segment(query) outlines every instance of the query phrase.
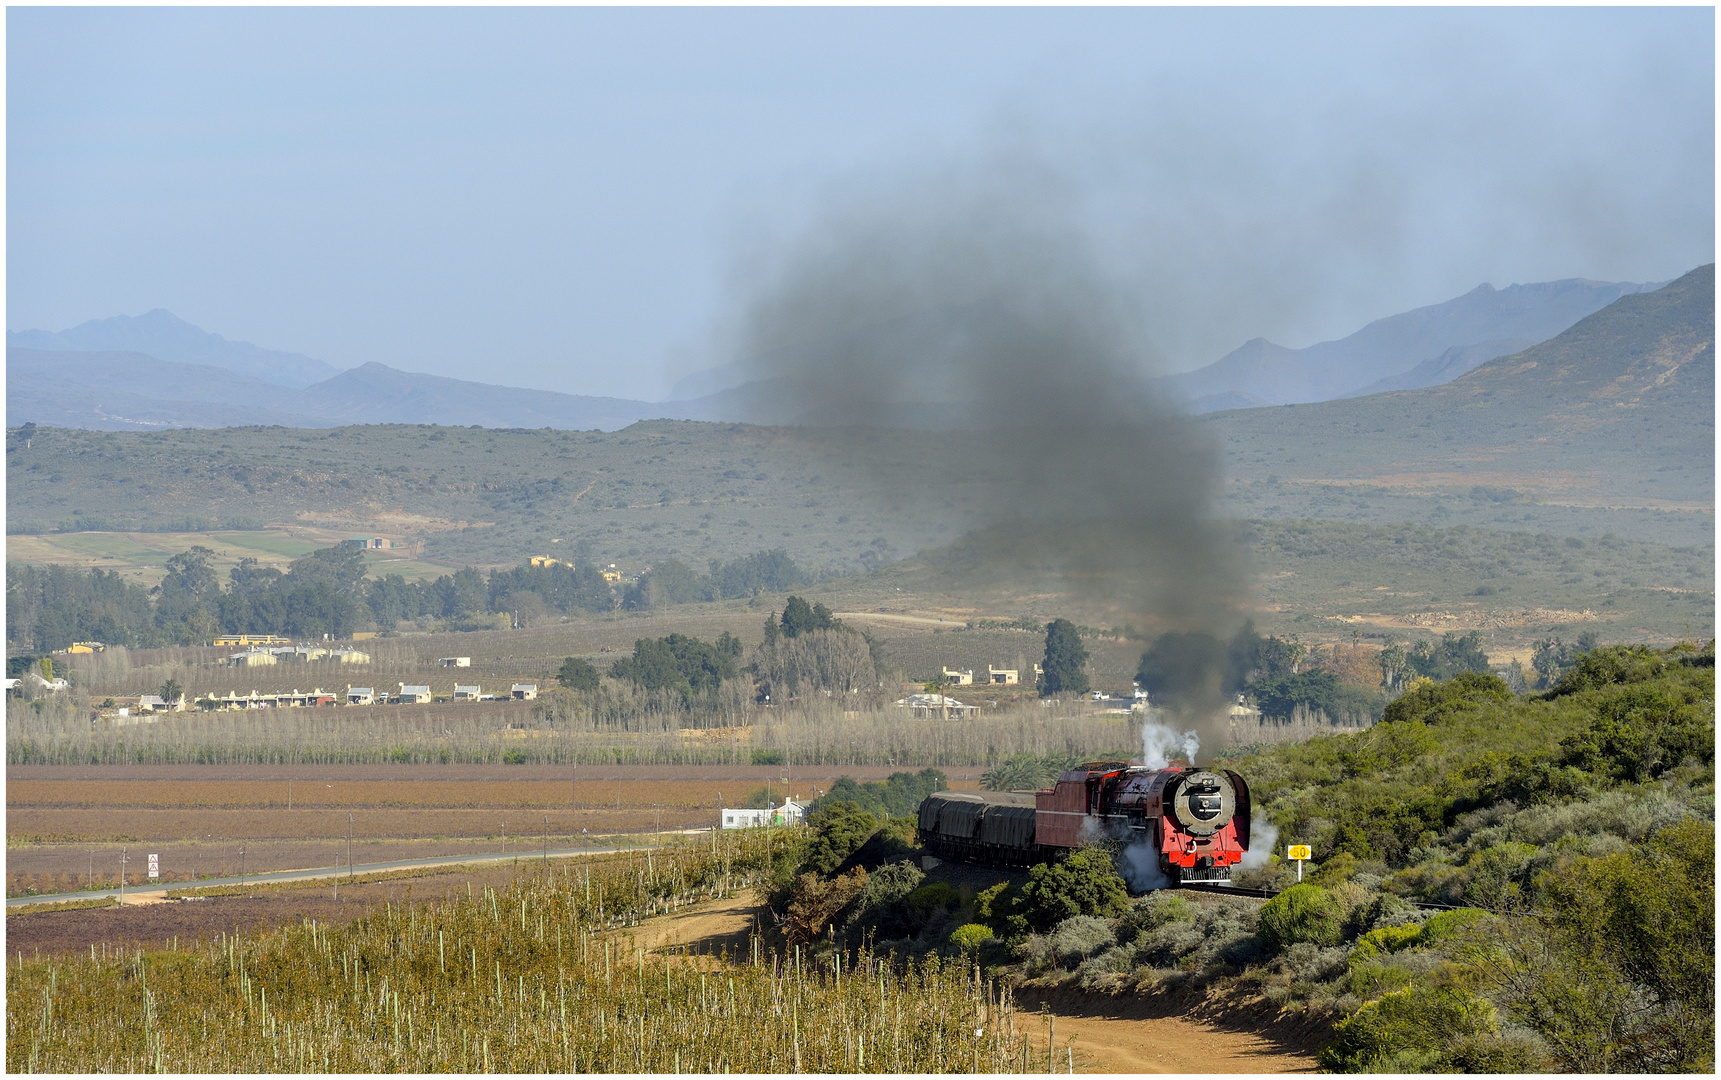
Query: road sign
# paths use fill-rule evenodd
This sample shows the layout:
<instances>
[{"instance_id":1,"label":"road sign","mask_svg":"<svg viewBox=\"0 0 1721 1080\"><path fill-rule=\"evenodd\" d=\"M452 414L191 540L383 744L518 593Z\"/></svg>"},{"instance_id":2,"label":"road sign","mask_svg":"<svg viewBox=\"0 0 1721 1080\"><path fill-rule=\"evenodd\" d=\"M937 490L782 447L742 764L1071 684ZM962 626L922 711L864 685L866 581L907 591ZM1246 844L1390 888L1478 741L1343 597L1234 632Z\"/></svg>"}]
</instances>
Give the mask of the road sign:
<instances>
[{"instance_id":1,"label":"road sign","mask_svg":"<svg viewBox=\"0 0 1721 1080\"><path fill-rule=\"evenodd\" d=\"M158 855L153 853L148 855L148 877L154 879L159 877Z\"/></svg>"},{"instance_id":2,"label":"road sign","mask_svg":"<svg viewBox=\"0 0 1721 1080\"><path fill-rule=\"evenodd\" d=\"M1311 848L1307 845L1290 845L1286 856L1290 859L1299 861L1312 859L1312 855Z\"/></svg>"}]
</instances>

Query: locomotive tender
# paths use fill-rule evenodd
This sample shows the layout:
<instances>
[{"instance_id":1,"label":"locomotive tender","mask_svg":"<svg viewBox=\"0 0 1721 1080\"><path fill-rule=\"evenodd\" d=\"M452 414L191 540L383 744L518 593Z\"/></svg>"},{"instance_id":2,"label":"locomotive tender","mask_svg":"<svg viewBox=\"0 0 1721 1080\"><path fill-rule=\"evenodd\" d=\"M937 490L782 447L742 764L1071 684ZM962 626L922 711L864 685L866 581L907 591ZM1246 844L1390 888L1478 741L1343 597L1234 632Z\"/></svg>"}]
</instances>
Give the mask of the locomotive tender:
<instances>
[{"instance_id":1,"label":"locomotive tender","mask_svg":"<svg viewBox=\"0 0 1721 1080\"><path fill-rule=\"evenodd\" d=\"M1149 843L1159 854L1159 867L1171 883L1230 883L1230 868L1241 861L1250 844L1250 799L1247 785L1238 773L1174 765L1159 770L1120 762L1094 762L1062 773L1054 787L1034 792L936 792L920 804L918 825L923 844L937 853L962 860L1016 866L1030 865L1092 842L1113 838L1126 844Z\"/></svg>"}]
</instances>

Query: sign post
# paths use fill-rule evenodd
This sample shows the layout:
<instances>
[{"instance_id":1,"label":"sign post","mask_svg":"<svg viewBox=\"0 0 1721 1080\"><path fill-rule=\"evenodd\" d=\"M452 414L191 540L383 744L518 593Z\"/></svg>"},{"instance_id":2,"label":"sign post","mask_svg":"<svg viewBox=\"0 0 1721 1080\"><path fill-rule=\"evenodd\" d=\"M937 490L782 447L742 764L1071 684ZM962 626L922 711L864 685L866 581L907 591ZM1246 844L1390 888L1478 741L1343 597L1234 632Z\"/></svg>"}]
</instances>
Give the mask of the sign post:
<instances>
[{"instance_id":1,"label":"sign post","mask_svg":"<svg viewBox=\"0 0 1721 1080\"><path fill-rule=\"evenodd\" d=\"M158 879L159 875L158 854L152 853L148 855L148 877L151 879Z\"/></svg>"},{"instance_id":2,"label":"sign post","mask_svg":"<svg viewBox=\"0 0 1721 1080\"><path fill-rule=\"evenodd\" d=\"M1287 858L1296 861L1298 866L1298 882L1302 882L1303 870L1303 862L1312 858L1311 848L1307 845L1289 845L1287 851Z\"/></svg>"}]
</instances>

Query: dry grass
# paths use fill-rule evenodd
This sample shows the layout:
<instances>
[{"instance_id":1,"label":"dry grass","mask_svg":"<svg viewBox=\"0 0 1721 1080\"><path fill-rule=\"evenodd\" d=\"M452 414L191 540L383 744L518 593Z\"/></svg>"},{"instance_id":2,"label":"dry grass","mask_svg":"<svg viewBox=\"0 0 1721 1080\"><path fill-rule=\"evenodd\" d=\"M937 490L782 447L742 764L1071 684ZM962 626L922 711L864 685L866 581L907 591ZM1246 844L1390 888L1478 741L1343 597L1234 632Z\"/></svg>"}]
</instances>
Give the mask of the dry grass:
<instances>
[{"instance_id":1,"label":"dry grass","mask_svg":"<svg viewBox=\"0 0 1721 1080\"><path fill-rule=\"evenodd\" d=\"M389 905L344 927L305 922L258 935L234 935L188 949L117 952L95 948L76 962L18 960L7 978L7 1065L11 1071L430 1072L1006 1071L1024 1061L1028 1044L1014 1029L1010 998L969 966L932 959L902 968L866 953L772 953L755 937L741 956L649 955L625 933L643 917L751 887L769 866L768 835L715 835L667 854L543 873L500 891L485 889L451 903Z\"/></svg>"},{"instance_id":2,"label":"dry grass","mask_svg":"<svg viewBox=\"0 0 1721 1080\"><path fill-rule=\"evenodd\" d=\"M791 710L722 702L725 712L697 716L667 708L620 718L591 711L575 697L566 709L553 700L508 704L261 710L240 713L176 714L158 723L120 728L93 725L76 709L14 710L7 723L8 764L76 764L475 763L744 764L756 750L777 751L794 766L990 766L1014 753L1084 755L1136 743L1135 723L1126 717L1095 713L1083 703L1017 705L959 722L921 721L881 699L856 696L855 701L817 700ZM709 730L686 726L697 718L718 729L747 729L745 737L714 738Z\"/></svg>"}]
</instances>

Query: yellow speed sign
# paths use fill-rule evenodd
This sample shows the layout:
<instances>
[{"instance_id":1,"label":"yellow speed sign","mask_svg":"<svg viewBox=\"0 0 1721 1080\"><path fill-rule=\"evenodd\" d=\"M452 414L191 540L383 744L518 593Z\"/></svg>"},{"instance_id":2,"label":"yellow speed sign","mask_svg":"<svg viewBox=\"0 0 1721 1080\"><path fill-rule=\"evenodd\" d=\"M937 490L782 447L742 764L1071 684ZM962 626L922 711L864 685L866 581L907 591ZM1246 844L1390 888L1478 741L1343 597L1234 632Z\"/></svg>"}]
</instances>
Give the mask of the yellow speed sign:
<instances>
[{"instance_id":1,"label":"yellow speed sign","mask_svg":"<svg viewBox=\"0 0 1721 1080\"><path fill-rule=\"evenodd\" d=\"M1299 861L1312 860L1312 855L1311 848L1307 845L1292 845L1288 847L1287 854L1287 859Z\"/></svg>"}]
</instances>

